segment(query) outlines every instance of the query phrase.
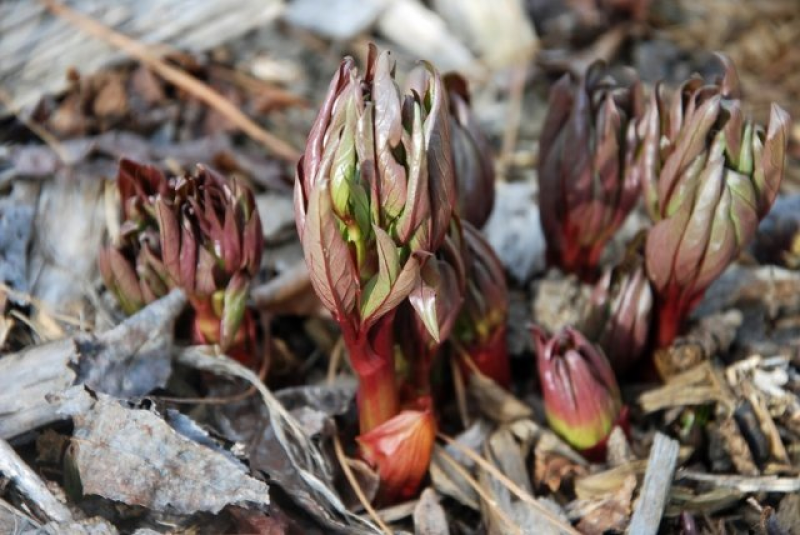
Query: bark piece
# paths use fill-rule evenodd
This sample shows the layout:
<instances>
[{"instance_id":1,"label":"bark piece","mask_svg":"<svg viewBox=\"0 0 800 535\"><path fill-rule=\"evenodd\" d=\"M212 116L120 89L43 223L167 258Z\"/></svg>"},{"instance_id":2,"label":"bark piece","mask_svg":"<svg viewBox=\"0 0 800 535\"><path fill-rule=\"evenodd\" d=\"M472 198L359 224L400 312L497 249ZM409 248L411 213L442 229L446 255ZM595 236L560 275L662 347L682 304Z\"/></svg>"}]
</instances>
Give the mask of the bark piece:
<instances>
[{"instance_id":1,"label":"bark piece","mask_svg":"<svg viewBox=\"0 0 800 535\"><path fill-rule=\"evenodd\" d=\"M228 505L251 505L264 508L269 505L268 485L250 476L245 465L230 456L200 444L176 431L159 415L148 410L127 408L123 403L104 395L94 398L85 388L77 387L66 394L64 410L71 413L75 426L74 436L68 455L80 478L80 486L84 495L97 495L131 505L138 505L157 511L181 514L191 514L201 511L216 513Z\"/></svg>"},{"instance_id":2,"label":"bark piece","mask_svg":"<svg viewBox=\"0 0 800 535\"><path fill-rule=\"evenodd\" d=\"M52 395L58 396L74 385L83 384L107 394L120 397L141 396L166 383L171 370L170 360L174 322L185 306L186 298L182 292L175 291L148 306L113 329L98 335L81 333L73 337L37 346L0 358L0 438L7 439L61 419L58 413L58 402L50 403L47 398Z\"/></svg>"}]
</instances>

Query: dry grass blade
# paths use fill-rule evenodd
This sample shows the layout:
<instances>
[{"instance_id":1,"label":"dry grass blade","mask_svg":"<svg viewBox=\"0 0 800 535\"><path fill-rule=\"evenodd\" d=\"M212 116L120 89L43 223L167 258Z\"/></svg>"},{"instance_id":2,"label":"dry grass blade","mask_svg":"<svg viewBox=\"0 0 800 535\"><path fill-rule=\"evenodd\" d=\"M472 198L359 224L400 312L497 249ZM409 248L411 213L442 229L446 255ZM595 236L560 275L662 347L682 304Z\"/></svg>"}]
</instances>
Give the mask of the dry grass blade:
<instances>
[{"instance_id":1,"label":"dry grass blade","mask_svg":"<svg viewBox=\"0 0 800 535\"><path fill-rule=\"evenodd\" d=\"M294 162L299 159L300 153L284 141L269 133L238 109L234 104L204 83L181 70L170 65L153 54L147 46L124 35L87 16L86 16L55 0L41 0L50 11L83 31L116 47L148 66L162 78L188 92L223 115L246 134L260 143L275 156L287 161Z\"/></svg>"},{"instance_id":2,"label":"dry grass blade","mask_svg":"<svg viewBox=\"0 0 800 535\"><path fill-rule=\"evenodd\" d=\"M556 516L527 492L516 484L480 455L469 448L462 445L453 439L439 432L438 437L472 460L482 468L488 472L505 486L516 496L530 505L538 511L555 527L573 535L580 535L580 533L571 526Z\"/></svg>"},{"instance_id":3,"label":"dry grass blade","mask_svg":"<svg viewBox=\"0 0 800 535\"><path fill-rule=\"evenodd\" d=\"M524 55L520 58L519 63L513 67L512 74L512 79L509 98L506 127L503 133L501 152L498 162L497 175L499 180L506 180L506 173L516 147L522 113L522 104L529 60L530 60L530 53Z\"/></svg>"},{"instance_id":4,"label":"dry grass blade","mask_svg":"<svg viewBox=\"0 0 800 535\"><path fill-rule=\"evenodd\" d=\"M471 422L468 414L466 396L466 391L464 381L464 377L454 357L449 359L453 380L453 385L460 419L462 424L465 429L469 427Z\"/></svg>"},{"instance_id":5,"label":"dry grass blade","mask_svg":"<svg viewBox=\"0 0 800 535\"><path fill-rule=\"evenodd\" d=\"M343 472L359 501L370 517L381 529L385 534L390 535L393 533L389 528L382 520L366 496L347 462L339 436L335 434L333 438L335 453Z\"/></svg>"},{"instance_id":6,"label":"dry grass blade","mask_svg":"<svg viewBox=\"0 0 800 535\"><path fill-rule=\"evenodd\" d=\"M344 355L344 350L345 350L343 338L340 336L336 342L330 356L326 377L326 381L330 386L334 382Z\"/></svg>"},{"instance_id":7,"label":"dry grass blade","mask_svg":"<svg viewBox=\"0 0 800 535\"><path fill-rule=\"evenodd\" d=\"M522 535L522 530L514 524L512 520L506 515L502 509L490 495L486 491L469 473L469 472L447 453L443 451L441 457L457 472L461 475L484 501L494 510L498 517L506 524L513 527L515 533ZM570 533L578 533L573 530Z\"/></svg>"}]
</instances>

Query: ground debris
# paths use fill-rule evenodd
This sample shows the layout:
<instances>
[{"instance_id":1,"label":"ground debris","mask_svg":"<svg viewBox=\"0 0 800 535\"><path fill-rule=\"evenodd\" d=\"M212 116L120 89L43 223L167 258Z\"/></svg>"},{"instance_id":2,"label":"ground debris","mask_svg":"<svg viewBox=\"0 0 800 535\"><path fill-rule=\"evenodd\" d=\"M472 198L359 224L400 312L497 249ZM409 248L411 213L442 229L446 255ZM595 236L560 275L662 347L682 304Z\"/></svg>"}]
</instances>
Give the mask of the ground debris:
<instances>
[{"instance_id":1,"label":"ground debris","mask_svg":"<svg viewBox=\"0 0 800 535\"><path fill-rule=\"evenodd\" d=\"M660 433L656 436L651 450L644 482L635 507L632 519L628 528L628 533L640 535L656 534L669 497L669 493L678 459L679 443Z\"/></svg>"},{"instance_id":2,"label":"ground debris","mask_svg":"<svg viewBox=\"0 0 800 535\"><path fill-rule=\"evenodd\" d=\"M269 506L268 486L250 475L244 464L196 442L177 432L158 413L142 408L132 408L108 396L91 393L83 387L76 387L65 395L64 411L68 411L76 427L66 462L72 463L79 477L78 483L82 495L96 495L131 505L138 505L157 511L188 515L201 511L216 513L230 504L263 507Z\"/></svg>"},{"instance_id":3,"label":"ground debris","mask_svg":"<svg viewBox=\"0 0 800 535\"><path fill-rule=\"evenodd\" d=\"M171 371L171 352L174 324L187 300L182 292L176 291L148 306L113 329L98 335L79 333L73 337L29 348L18 353L9 354L0 359L0 425L0 438L10 438L60 419L57 402L51 404L46 397L61 394L73 385L85 383L92 388L114 396L141 396L166 383Z\"/></svg>"}]
</instances>

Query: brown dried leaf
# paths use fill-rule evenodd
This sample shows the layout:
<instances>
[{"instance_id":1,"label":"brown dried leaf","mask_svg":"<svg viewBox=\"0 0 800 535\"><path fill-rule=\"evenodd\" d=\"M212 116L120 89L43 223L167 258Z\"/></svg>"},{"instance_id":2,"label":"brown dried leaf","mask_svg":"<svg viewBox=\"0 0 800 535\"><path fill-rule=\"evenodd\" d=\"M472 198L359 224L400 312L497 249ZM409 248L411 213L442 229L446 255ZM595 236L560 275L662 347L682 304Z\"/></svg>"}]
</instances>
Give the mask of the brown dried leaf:
<instances>
[{"instance_id":1,"label":"brown dried leaf","mask_svg":"<svg viewBox=\"0 0 800 535\"><path fill-rule=\"evenodd\" d=\"M610 495L591 503L581 504L581 519L577 525L578 530L586 535L600 535L608 531L615 531L622 532L627 526L631 514L633 493L637 483L636 477L628 474L617 489Z\"/></svg>"},{"instance_id":2,"label":"brown dried leaf","mask_svg":"<svg viewBox=\"0 0 800 535\"><path fill-rule=\"evenodd\" d=\"M575 480L587 475L587 469L558 454L552 453L544 453L535 455L534 466L534 481L537 487L546 487L551 493L556 493L563 487L572 488Z\"/></svg>"}]
</instances>

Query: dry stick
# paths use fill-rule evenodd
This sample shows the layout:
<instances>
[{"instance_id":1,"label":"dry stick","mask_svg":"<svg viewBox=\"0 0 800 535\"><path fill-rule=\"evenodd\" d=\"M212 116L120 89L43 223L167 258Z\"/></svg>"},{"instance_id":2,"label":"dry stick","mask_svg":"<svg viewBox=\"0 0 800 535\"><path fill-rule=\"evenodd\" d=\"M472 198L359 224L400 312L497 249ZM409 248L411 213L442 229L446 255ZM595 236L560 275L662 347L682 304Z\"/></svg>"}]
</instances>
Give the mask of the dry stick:
<instances>
[{"instance_id":1,"label":"dry stick","mask_svg":"<svg viewBox=\"0 0 800 535\"><path fill-rule=\"evenodd\" d=\"M335 434L333 436L335 453L345 476L360 502L367 512L371 519L375 521L382 531L388 535L394 534L382 520L376 511L372 506L364 493L347 462L345 454L343 450L339 436Z\"/></svg>"},{"instance_id":2,"label":"dry stick","mask_svg":"<svg viewBox=\"0 0 800 535\"><path fill-rule=\"evenodd\" d=\"M522 531L505 513L499 505L473 477L469 473L463 466L445 451L441 449L442 458L471 485L476 492L497 514L503 521L516 530L516 533L522 535Z\"/></svg>"},{"instance_id":3,"label":"dry stick","mask_svg":"<svg viewBox=\"0 0 800 535\"><path fill-rule=\"evenodd\" d=\"M573 535L581 535L578 531L555 515L540 503L526 491L521 488L487 460L469 448L457 442L456 440L441 433L437 433L438 437L450 445L469 458L494 477L510 491L520 499L530 505L538 511L555 527Z\"/></svg>"},{"instance_id":4,"label":"dry stick","mask_svg":"<svg viewBox=\"0 0 800 535\"><path fill-rule=\"evenodd\" d=\"M72 520L72 515L70 511L64 504L57 500L37 474L19 457L11 446L4 440L0 440L0 473L10 480L22 494L26 495L45 516L49 520L57 522L66 522Z\"/></svg>"},{"instance_id":5,"label":"dry stick","mask_svg":"<svg viewBox=\"0 0 800 535\"><path fill-rule=\"evenodd\" d=\"M678 459L679 449L679 443L663 434L657 433L651 448L644 480L632 518L626 533L633 535L656 535L665 509Z\"/></svg>"},{"instance_id":6,"label":"dry stick","mask_svg":"<svg viewBox=\"0 0 800 535\"><path fill-rule=\"evenodd\" d=\"M150 68L165 80L186 91L216 110L249 136L260 143L277 157L287 161L293 162L299 159L300 153L287 143L265 130L241 111L230 101L204 83L181 70L170 65L152 53L149 47L110 28L88 16L82 14L54 0L41 0L44 5L55 15L65 20L79 29L125 52Z\"/></svg>"}]
</instances>

